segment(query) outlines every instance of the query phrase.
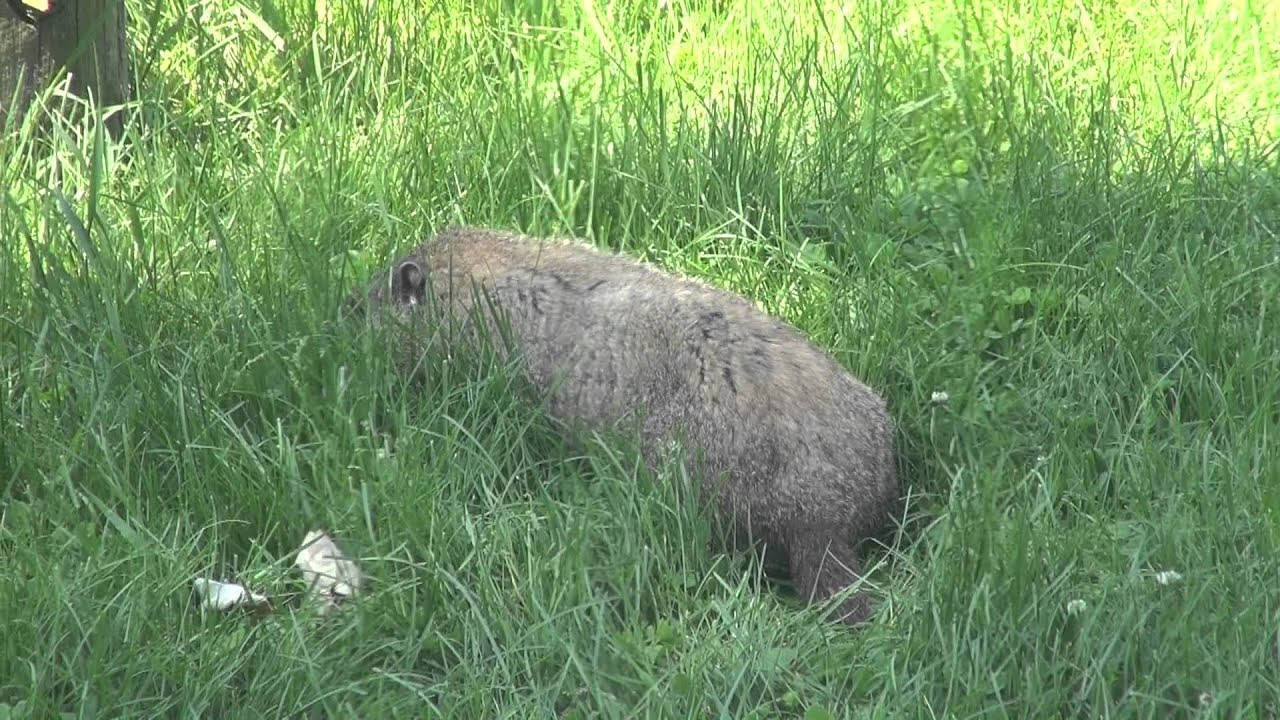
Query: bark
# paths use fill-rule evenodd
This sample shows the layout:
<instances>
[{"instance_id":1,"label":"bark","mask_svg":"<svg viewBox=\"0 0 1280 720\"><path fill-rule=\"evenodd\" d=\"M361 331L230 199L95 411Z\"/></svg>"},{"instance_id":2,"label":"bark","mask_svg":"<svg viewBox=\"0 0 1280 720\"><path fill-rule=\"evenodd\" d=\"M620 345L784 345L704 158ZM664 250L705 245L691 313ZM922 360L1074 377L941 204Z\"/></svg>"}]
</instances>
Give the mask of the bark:
<instances>
[{"instance_id":1,"label":"bark","mask_svg":"<svg viewBox=\"0 0 1280 720\"><path fill-rule=\"evenodd\" d=\"M54 0L59 6L57 12L42 20L34 28L20 21L5 2L0 7L0 121L6 120L5 115L23 115L29 107L35 92L45 84L58 68L66 68L70 75L70 91L80 97L92 96L99 107L116 106L130 99L132 90L127 42L124 0ZM123 125L123 117L117 110L107 121L108 129L117 136Z\"/></svg>"},{"instance_id":2,"label":"bark","mask_svg":"<svg viewBox=\"0 0 1280 720\"><path fill-rule=\"evenodd\" d=\"M50 54L41 52L36 28L20 20L7 3L0 3L0 128L6 127L11 113L16 108L19 114L29 106L36 87L43 85L52 73L54 63Z\"/></svg>"}]
</instances>

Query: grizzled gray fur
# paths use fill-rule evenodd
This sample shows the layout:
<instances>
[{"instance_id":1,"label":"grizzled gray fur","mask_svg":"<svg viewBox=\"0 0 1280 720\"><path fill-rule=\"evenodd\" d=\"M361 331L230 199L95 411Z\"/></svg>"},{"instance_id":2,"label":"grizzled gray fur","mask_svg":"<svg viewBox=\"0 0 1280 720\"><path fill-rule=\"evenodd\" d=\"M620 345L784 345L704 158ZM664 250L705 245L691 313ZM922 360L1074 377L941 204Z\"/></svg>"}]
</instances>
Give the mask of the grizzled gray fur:
<instances>
[{"instance_id":1,"label":"grizzled gray fur","mask_svg":"<svg viewBox=\"0 0 1280 720\"><path fill-rule=\"evenodd\" d=\"M450 228L403 256L350 299L356 308L387 309L403 318L442 322L446 312L462 327L474 329L475 308L500 308L525 372L546 398L551 416L580 427L604 429L629 419L638 423L646 460L652 465L675 438L701 451L702 464L688 466L702 478L702 501L733 529L732 545L749 537L766 544L766 557L786 563L798 592L812 601L825 601L857 580L861 569L853 544L882 530L899 507L892 425L884 400L796 330L737 295L572 240L528 237L477 228ZM872 608L864 593L854 593L837 609L842 620L856 624L868 618Z\"/></svg>"}]
</instances>

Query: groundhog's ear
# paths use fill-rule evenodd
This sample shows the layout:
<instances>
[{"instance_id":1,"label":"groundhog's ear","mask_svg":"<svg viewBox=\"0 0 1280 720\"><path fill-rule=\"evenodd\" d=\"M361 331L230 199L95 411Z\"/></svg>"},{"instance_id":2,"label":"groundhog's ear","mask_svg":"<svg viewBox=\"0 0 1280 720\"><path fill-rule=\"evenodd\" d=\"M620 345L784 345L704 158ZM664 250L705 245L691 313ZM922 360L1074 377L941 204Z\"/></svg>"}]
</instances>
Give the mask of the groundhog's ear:
<instances>
[{"instance_id":1,"label":"groundhog's ear","mask_svg":"<svg viewBox=\"0 0 1280 720\"><path fill-rule=\"evenodd\" d=\"M423 302L425 298L425 278L421 267L415 262L411 260L399 265L396 270L396 298L398 302L417 305Z\"/></svg>"}]
</instances>

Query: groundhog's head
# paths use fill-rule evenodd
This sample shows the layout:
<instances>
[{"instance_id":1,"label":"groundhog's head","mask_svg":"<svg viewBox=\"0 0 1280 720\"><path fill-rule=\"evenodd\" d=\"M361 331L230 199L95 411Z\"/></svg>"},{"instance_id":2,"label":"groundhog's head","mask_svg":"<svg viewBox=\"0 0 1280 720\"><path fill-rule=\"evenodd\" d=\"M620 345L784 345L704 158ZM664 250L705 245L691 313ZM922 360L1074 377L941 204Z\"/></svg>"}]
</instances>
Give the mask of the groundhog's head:
<instances>
[{"instance_id":1,"label":"groundhog's head","mask_svg":"<svg viewBox=\"0 0 1280 720\"><path fill-rule=\"evenodd\" d=\"M390 270L377 272L366 287L359 288L349 295L344 304L344 314L355 317L377 314L388 310L400 317L418 308L425 302L427 279L419 258L409 256L396 261Z\"/></svg>"}]
</instances>

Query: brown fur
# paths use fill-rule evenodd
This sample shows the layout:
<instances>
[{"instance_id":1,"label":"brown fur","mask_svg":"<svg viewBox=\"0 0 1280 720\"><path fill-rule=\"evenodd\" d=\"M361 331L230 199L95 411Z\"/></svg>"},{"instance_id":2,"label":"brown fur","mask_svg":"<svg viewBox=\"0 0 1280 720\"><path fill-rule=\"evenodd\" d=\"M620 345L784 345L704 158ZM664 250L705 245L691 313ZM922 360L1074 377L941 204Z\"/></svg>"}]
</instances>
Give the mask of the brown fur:
<instances>
[{"instance_id":1,"label":"brown fur","mask_svg":"<svg viewBox=\"0 0 1280 720\"><path fill-rule=\"evenodd\" d=\"M701 451L702 498L734 531L735 542L748 536L762 542L787 563L798 593L823 602L859 579L860 566L853 544L883 529L899 504L891 420L880 397L792 327L762 311L742 297L691 279L670 274L626 257L569 240L532 238L476 228L450 228L402 257L352 298L356 306L390 307L402 317L422 317L427 308L430 322L442 322L445 313L472 329L477 286L501 308L524 367L535 386L545 392L552 417L600 430L627 419L638 421L646 460L652 465L676 437ZM872 610L864 593L855 593L839 607L840 616L851 624L865 620Z\"/></svg>"}]
</instances>

